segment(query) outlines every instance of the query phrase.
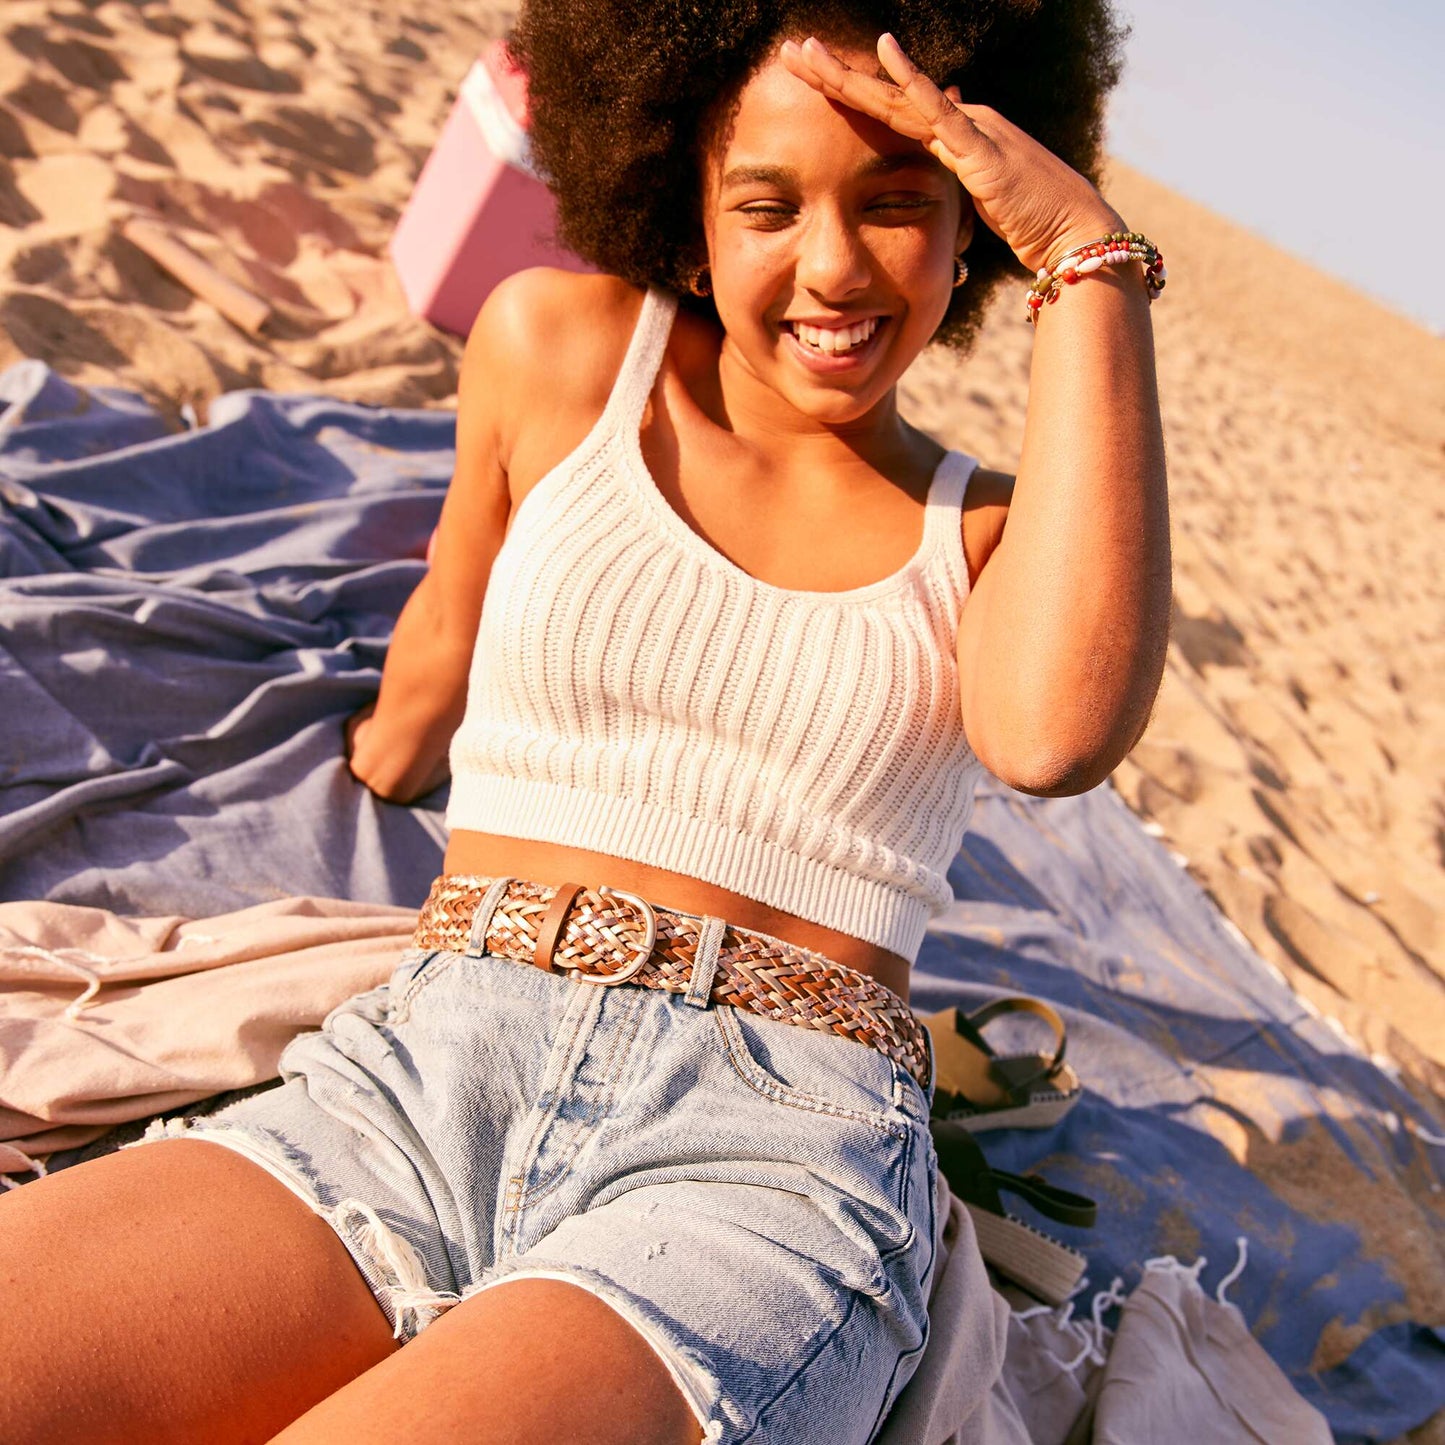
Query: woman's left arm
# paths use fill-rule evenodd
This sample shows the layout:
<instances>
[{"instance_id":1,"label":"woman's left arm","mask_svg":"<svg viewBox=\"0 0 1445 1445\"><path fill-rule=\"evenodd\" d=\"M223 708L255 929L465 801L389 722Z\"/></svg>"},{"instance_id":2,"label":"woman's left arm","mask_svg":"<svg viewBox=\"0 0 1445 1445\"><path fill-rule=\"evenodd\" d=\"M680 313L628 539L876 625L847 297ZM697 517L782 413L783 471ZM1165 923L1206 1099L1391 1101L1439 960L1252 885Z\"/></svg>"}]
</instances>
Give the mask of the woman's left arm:
<instances>
[{"instance_id":1,"label":"woman's left arm","mask_svg":"<svg viewBox=\"0 0 1445 1445\"><path fill-rule=\"evenodd\" d=\"M981 760L1002 779L1026 791L1048 795L1080 792L1104 780L1144 731L1163 672L1171 602L1169 521L1164 456L1146 292L1138 263L1101 269L1062 296L1039 320L1032 361L1029 401L1019 468L1003 536L979 575L962 615L958 647L965 731ZM1105 210L1060 246L1055 255L1124 227Z\"/></svg>"},{"instance_id":2,"label":"woman's left arm","mask_svg":"<svg viewBox=\"0 0 1445 1445\"><path fill-rule=\"evenodd\" d=\"M964 726L978 757L1000 778L1025 791L1042 794L1078 793L1104 780L1137 740L1147 722L1163 671L1171 597L1169 528L1164 456L1146 288L1140 263L1102 267L1046 308L1038 320L1022 454L1004 533L981 572L964 609L958 640ZM878 54L896 86L850 70L813 40L784 54L785 63L820 89L918 139L963 182L981 219L999 234L1031 272L1124 225L1087 180L996 112L944 94L913 67L890 37L882 38Z\"/></svg>"}]
</instances>

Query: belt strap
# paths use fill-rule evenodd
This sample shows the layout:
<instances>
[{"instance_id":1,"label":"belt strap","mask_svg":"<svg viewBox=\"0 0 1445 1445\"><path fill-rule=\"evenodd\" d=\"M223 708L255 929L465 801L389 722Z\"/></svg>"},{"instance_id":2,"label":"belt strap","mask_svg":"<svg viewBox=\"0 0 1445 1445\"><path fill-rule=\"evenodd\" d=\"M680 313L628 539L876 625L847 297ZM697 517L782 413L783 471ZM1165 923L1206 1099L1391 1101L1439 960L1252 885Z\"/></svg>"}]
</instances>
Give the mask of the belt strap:
<instances>
[{"instance_id":1,"label":"belt strap","mask_svg":"<svg viewBox=\"0 0 1445 1445\"><path fill-rule=\"evenodd\" d=\"M555 949L562 936L568 913L577 896L582 890L581 885L565 884L557 888L540 923L534 948L534 963L545 971L552 971Z\"/></svg>"},{"instance_id":2,"label":"belt strap","mask_svg":"<svg viewBox=\"0 0 1445 1445\"><path fill-rule=\"evenodd\" d=\"M482 901L496 896L498 880L468 875L446 875L436 880L422 909L413 940L416 948L464 952L470 942L483 942L487 953L549 969L564 967L586 982L604 985L626 981L739 1008L783 1022L815 1028L873 1047L902 1065L926 1092L931 1084L926 1030L906 1003L879 981L798 945L728 924L710 920L652 905L635 895L569 884L559 888L519 879L506 880L481 940L471 940L473 917ZM717 961L710 986L699 975L705 974L710 955Z\"/></svg>"}]
</instances>

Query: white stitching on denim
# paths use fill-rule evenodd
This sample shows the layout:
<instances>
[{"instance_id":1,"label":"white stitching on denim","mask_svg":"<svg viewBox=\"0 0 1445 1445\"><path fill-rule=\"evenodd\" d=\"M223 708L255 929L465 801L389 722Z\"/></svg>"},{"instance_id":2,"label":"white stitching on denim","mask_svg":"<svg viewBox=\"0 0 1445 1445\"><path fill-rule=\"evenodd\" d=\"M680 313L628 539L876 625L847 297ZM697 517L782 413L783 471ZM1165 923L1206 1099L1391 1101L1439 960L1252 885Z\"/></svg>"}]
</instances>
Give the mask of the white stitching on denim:
<instances>
[{"instance_id":1,"label":"white stitching on denim","mask_svg":"<svg viewBox=\"0 0 1445 1445\"><path fill-rule=\"evenodd\" d=\"M498 1213L497 1260L504 1258L504 1246L511 1247L513 1254L520 1227L527 1175L548 1123L555 1117L558 1100L554 1097L544 1109L539 1102L547 1096L554 1069L559 1080L575 1072L576 1062L574 1055L583 1024L594 1007L600 1008L604 992L583 993L588 986L573 984L577 991L564 1006L561 1029L554 1041L542 1068L532 1111L538 1116L526 1145L514 1156L521 1172L505 1176L504 1193Z\"/></svg>"},{"instance_id":2,"label":"white stitching on denim","mask_svg":"<svg viewBox=\"0 0 1445 1445\"><path fill-rule=\"evenodd\" d=\"M633 1043L643 1017L644 996L638 995L627 1021L620 1029L614 1029L610 1048L602 1070L607 1089L585 1119L577 1122L554 1168L542 1179L517 1194L514 1204L515 1215L519 1220L525 1211L559 1187L576 1156L586 1143L606 1122L616 1101Z\"/></svg>"},{"instance_id":3,"label":"white stitching on denim","mask_svg":"<svg viewBox=\"0 0 1445 1445\"><path fill-rule=\"evenodd\" d=\"M440 949L427 953L406 985L401 995L390 1003L386 1022L391 1025L403 1024L409 1020L417 997L424 988L460 961L466 955L454 954L444 954Z\"/></svg>"},{"instance_id":4,"label":"white stitching on denim","mask_svg":"<svg viewBox=\"0 0 1445 1445\"><path fill-rule=\"evenodd\" d=\"M718 1008L714 1013L730 1063L746 1084L756 1092L780 1104L808 1112L860 1122L900 1139L908 1138L908 1128L887 1118L883 1115L845 1107L803 1090L787 1088L770 1076L752 1056L735 1014L728 1014L727 1008Z\"/></svg>"}]
</instances>

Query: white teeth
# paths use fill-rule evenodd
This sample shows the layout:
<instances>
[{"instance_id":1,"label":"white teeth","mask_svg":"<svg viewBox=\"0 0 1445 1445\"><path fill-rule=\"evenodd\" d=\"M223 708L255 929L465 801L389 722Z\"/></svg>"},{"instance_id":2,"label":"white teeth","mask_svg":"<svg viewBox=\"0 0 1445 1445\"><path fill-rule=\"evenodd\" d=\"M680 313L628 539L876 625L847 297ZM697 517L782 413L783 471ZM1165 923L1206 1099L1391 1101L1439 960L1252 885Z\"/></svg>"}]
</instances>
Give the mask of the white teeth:
<instances>
[{"instance_id":1,"label":"white teeth","mask_svg":"<svg viewBox=\"0 0 1445 1445\"><path fill-rule=\"evenodd\" d=\"M828 328L814 326L801 322L793 323L793 334L802 342L828 355L850 350L868 340L876 331L880 321L879 317L872 317L851 326Z\"/></svg>"}]
</instances>

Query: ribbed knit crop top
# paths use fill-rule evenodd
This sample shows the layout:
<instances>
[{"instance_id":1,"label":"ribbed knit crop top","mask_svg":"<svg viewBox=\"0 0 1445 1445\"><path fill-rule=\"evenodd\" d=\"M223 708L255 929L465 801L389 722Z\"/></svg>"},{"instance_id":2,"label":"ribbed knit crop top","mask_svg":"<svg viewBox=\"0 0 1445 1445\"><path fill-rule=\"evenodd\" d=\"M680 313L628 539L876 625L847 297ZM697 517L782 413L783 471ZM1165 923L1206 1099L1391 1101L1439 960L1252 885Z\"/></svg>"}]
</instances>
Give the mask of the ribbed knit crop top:
<instances>
[{"instance_id":1,"label":"ribbed knit crop top","mask_svg":"<svg viewBox=\"0 0 1445 1445\"><path fill-rule=\"evenodd\" d=\"M968 583L959 510L975 460L949 452L931 480L919 550L898 572L870 585L838 592L793 591L754 579L692 531L661 494L641 455L640 425L667 343L677 302L655 290L647 295L613 393L587 438L524 496L491 570L470 675L466 714L452 742L449 827L564 844L686 874L914 959L928 920L952 902L946 874L970 816L979 765L963 734L955 638Z\"/></svg>"}]
</instances>

